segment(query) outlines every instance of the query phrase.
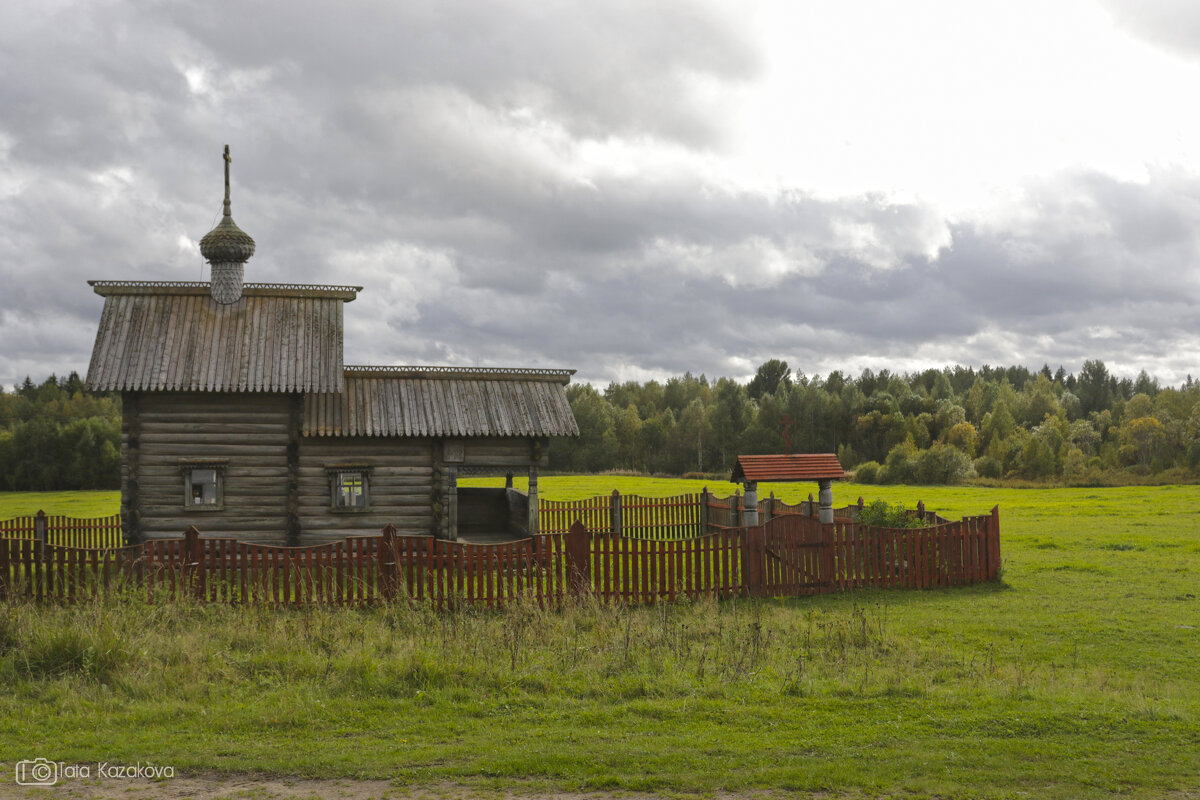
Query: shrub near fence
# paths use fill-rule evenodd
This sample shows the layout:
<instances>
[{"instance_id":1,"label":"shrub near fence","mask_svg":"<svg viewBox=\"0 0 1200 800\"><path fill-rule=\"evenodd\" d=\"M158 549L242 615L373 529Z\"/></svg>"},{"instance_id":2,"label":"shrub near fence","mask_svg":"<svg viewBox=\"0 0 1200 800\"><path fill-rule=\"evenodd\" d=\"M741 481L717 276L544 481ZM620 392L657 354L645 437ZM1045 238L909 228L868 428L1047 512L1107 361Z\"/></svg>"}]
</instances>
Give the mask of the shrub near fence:
<instances>
[{"instance_id":1,"label":"shrub near fence","mask_svg":"<svg viewBox=\"0 0 1200 800\"><path fill-rule=\"evenodd\" d=\"M845 519L826 524L804 514L781 514L756 527L715 527L711 534L681 536L698 525L675 502L654 505L667 510L659 523L649 511L628 529L618 514L617 525L643 535L622 535L610 529L591 530L578 518L566 533L552 532L505 544L477 545L398 535L391 525L378 537L350 537L341 542L296 548L251 544L224 537L204 537L192 527L179 539L159 539L126 548L70 548L25 538L0 538L0 595L73 601L131 582L147 588L149 597L190 595L204 602L357 605L407 598L441 607L463 603L501 607L523 596L543 604L559 604L568 592L592 594L603 601L636 604L687 597L794 596L849 590L865 586L921 588L963 585L997 578L1000 564L998 508L988 514L921 528L876 528ZM645 537L646 531L662 531L658 538Z\"/></svg>"}]
</instances>

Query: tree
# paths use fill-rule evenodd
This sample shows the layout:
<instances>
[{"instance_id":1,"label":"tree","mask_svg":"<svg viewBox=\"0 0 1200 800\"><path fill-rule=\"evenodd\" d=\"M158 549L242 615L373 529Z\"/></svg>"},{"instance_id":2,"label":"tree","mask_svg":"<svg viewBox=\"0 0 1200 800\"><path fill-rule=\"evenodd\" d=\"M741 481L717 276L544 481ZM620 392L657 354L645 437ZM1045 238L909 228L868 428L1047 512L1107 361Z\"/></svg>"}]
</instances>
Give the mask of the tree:
<instances>
[{"instance_id":1,"label":"tree","mask_svg":"<svg viewBox=\"0 0 1200 800\"><path fill-rule=\"evenodd\" d=\"M757 400L765 394L775 394L781 384L791 386L791 371L786 361L772 359L765 362L759 366L754 377L745 388L750 398Z\"/></svg>"},{"instance_id":2,"label":"tree","mask_svg":"<svg viewBox=\"0 0 1200 800\"><path fill-rule=\"evenodd\" d=\"M716 448L720 457L722 469L728 467L736 457L739 452L743 435L751 420L753 412L746 389L735 381L723 378L717 382L714 393L714 402L710 414L710 424Z\"/></svg>"},{"instance_id":3,"label":"tree","mask_svg":"<svg viewBox=\"0 0 1200 800\"><path fill-rule=\"evenodd\" d=\"M550 463L557 469L585 472L594 472L612 468L616 460L617 446L613 426L613 409L603 397L589 384L574 384L567 387L567 396L580 430L579 438L553 437L550 446Z\"/></svg>"},{"instance_id":4,"label":"tree","mask_svg":"<svg viewBox=\"0 0 1200 800\"><path fill-rule=\"evenodd\" d=\"M965 421L957 424L950 428L945 437L945 442L961 451L968 456L974 458L978 439L978 434L974 426Z\"/></svg>"},{"instance_id":5,"label":"tree","mask_svg":"<svg viewBox=\"0 0 1200 800\"><path fill-rule=\"evenodd\" d=\"M919 451L911 440L905 440L894 447L888 452L882 473L882 480L886 483L916 483L919 458Z\"/></svg>"},{"instance_id":6,"label":"tree","mask_svg":"<svg viewBox=\"0 0 1200 800\"><path fill-rule=\"evenodd\" d=\"M626 469L637 469L642 463L641 437L640 437L642 422L636 406L630 404L624 410L617 413L614 422L614 431L617 448L617 466Z\"/></svg>"},{"instance_id":7,"label":"tree","mask_svg":"<svg viewBox=\"0 0 1200 800\"><path fill-rule=\"evenodd\" d=\"M1114 395L1111 378L1103 362L1098 360L1089 360L1084 362L1074 393L1079 397L1083 414L1088 414L1105 410L1111 407Z\"/></svg>"},{"instance_id":8,"label":"tree","mask_svg":"<svg viewBox=\"0 0 1200 800\"><path fill-rule=\"evenodd\" d=\"M1123 460L1136 463L1143 470L1147 470L1161 451L1166 442L1166 433L1161 422L1153 417L1142 417L1133 419L1120 427L1120 453Z\"/></svg>"},{"instance_id":9,"label":"tree","mask_svg":"<svg viewBox=\"0 0 1200 800\"><path fill-rule=\"evenodd\" d=\"M1131 420L1151 416L1153 412L1154 405L1150 397L1143 393L1137 393L1126 402L1122 411L1122 420Z\"/></svg>"},{"instance_id":10,"label":"tree","mask_svg":"<svg viewBox=\"0 0 1200 800\"><path fill-rule=\"evenodd\" d=\"M991 412L984 417L980 432L983 447L987 448L993 440L1003 440L1008 438L1016 428L1016 423L1008 409L1007 404L1002 401L998 401Z\"/></svg>"},{"instance_id":11,"label":"tree","mask_svg":"<svg viewBox=\"0 0 1200 800\"><path fill-rule=\"evenodd\" d=\"M668 453L667 470L675 474L681 474L691 471L703 472L706 465L710 463L711 431L703 403L697 398L681 411L668 439L667 448Z\"/></svg>"},{"instance_id":12,"label":"tree","mask_svg":"<svg viewBox=\"0 0 1200 800\"><path fill-rule=\"evenodd\" d=\"M940 443L936 443L928 449L919 453L917 459L916 473L919 484L939 484L952 485L962 483L973 471L971 459L962 451L952 446Z\"/></svg>"}]
</instances>

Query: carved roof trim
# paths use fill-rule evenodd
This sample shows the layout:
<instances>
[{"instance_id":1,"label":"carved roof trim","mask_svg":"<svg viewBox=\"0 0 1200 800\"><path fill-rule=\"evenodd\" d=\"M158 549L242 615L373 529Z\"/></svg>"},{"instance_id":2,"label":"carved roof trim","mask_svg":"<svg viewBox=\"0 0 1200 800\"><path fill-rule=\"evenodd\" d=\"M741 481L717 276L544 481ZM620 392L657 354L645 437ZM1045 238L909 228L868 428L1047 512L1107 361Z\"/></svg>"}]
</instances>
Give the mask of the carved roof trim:
<instances>
[{"instance_id":1,"label":"carved roof trim","mask_svg":"<svg viewBox=\"0 0 1200 800\"><path fill-rule=\"evenodd\" d=\"M203 281L128 281L88 280L95 293L105 297L123 295L202 295L211 293L211 283ZM340 299L348 302L354 300L363 287L343 285L318 285L275 283L245 283L243 287L243 296L263 296Z\"/></svg>"},{"instance_id":2,"label":"carved roof trim","mask_svg":"<svg viewBox=\"0 0 1200 800\"><path fill-rule=\"evenodd\" d=\"M397 366L345 365L346 377L365 377L406 378L430 380L477 380L512 381L537 381L566 384L577 370L571 369L544 369L488 367L424 366L411 365Z\"/></svg>"}]
</instances>

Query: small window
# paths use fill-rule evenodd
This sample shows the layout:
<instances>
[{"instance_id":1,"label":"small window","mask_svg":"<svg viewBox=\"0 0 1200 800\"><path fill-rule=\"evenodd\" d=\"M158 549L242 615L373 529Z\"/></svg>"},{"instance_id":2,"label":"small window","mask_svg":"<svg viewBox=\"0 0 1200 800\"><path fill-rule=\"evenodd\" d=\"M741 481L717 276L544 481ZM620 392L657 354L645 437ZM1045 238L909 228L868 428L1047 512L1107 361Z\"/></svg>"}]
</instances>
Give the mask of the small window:
<instances>
[{"instance_id":1,"label":"small window","mask_svg":"<svg viewBox=\"0 0 1200 800\"><path fill-rule=\"evenodd\" d=\"M180 465L183 477L184 501L185 509L191 511L214 511L223 509L224 464L196 463L185 463Z\"/></svg>"},{"instance_id":2,"label":"small window","mask_svg":"<svg viewBox=\"0 0 1200 800\"><path fill-rule=\"evenodd\" d=\"M328 468L330 481L332 509L336 511L364 511L369 509L370 501L370 470L366 468Z\"/></svg>"}]
</instances>

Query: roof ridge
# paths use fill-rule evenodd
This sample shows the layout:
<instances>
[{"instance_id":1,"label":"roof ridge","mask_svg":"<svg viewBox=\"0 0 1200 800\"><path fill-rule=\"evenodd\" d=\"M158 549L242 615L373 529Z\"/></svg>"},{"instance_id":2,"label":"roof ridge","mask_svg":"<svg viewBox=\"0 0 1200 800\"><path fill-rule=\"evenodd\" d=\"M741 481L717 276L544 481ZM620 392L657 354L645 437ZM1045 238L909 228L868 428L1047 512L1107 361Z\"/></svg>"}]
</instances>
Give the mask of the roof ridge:
<instances>
[{"instance_id":1,"label":"roof ridge","mask_svg":"<svg viewBox=\"0 0 1200 800\"><path fill-rule=\"evenodd\" d=\"M119 295L181 295L210 294L211 283L207 281L134 281L112 280L89 280L88 284L93 287L95 293L105 297ZM354 300L363 287L347 285L272 283L244 283L243 294L262 296L274 295L340 299L348 302Z\"/></svg>"},{"instance_id":2,"label":"roof ridge","mask_svg":"<svg viewBox=\"0 0 1200 800\"><path fill-rule=\"evenodd\" d=\"M464 377L475 379L494 380L537 380L567 383L576 370L567 369L501 367L465 367L441 365L345 365L344 369L347 376L362 377L378 376L383 377L405 377L430 380L445 380Z\"/></svg>"}]
</instances>

